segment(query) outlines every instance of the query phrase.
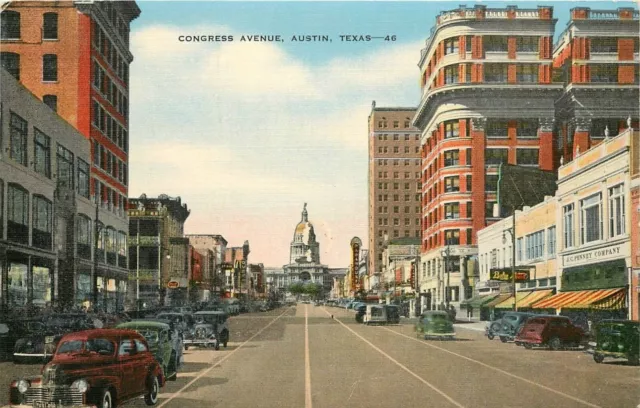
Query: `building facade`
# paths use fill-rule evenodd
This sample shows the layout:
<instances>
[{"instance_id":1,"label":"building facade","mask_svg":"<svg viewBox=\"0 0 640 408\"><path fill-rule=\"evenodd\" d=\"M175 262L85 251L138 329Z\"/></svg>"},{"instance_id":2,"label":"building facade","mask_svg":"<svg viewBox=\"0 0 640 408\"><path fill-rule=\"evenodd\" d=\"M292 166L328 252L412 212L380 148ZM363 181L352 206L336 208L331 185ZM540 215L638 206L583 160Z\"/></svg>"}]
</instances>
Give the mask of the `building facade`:
<instances>
[{"instance_id":1,"label":"building facade","mask_svg":"<svg viewBox=\"0 0 640 408\"><path fill-rule=\"evenodd\" d=\"M368 153L369 157L368 178L368 229L369 241L368 274L374 276L383 272L382 247L385 241L385 234L391 238L420 238L420 198L421 184L420 135L418 130L410 123L415 113L415 108L386 107L377 107L374 100L368 120Z\"/></svg>"},{"instance_id":2,"label":"building facade","mask_svg":"<svg viewBox=\"0 0 640 408\"><path fill-rule=\"evenodd\" d=\"M630 152L631 156L630 165L631 187L631 203L630 207L631 223L631 259L633 270L632 269L631 292L631 319L640 320L640 144L637 139L632 138Z\"/></svg>"},{"instance_id":3,"label":"building facade","mask_svg":"<svg viewBox=\"0 0 640 408\"><path fill-rule=\"evenodd\" d=\"M2 303L4 307L15 308L28 305L43 306L50 304L63 307L90 305L110 310L122 309L127 282L126 227L122 227L119 216L102 207L98 207L90 201L89 142L74 128L67 123L4 70L0 70L2 90L0 112L0 269Z\"/></svg>"},{"instance_id":4,"label":"building facade","mask_svg":"<svg viewBox=\"0 0 640 408\"><path fill-rule=\"evenodd\" d=\"M638 128L638 86L639 42L638 33L640 29L638 9L630 8L619 8L615 10L593 10L587 7L576 7L571 10L571 18L554 47L553 54L554 80L564 83L564 91L562 97L556 101L556 114L558 142L562 147L562 155L565 161L570 161L578 151L585 151L604 140L606 132L611 138L627 127L626 122L628 117L632 118L634 128Z\"/></svg>"},{"instance_id":5,"label":"building facade","mask_svg":"<svg viewBox=\"0 0 640 408\"><path fill-rule=\"evenodd\" d=\"M224 276L224 291L223 296L228 298L231 297L246 297L249 292L249 284L250 286L249 275L248 256L250 252L249 242L245 241L242 247L231 247L225 249L224 260L222 264L222 273Z\"/></svg>"},{"instance_id":6,"label":"building facade","mask_svg":"<svg viewBox=\"0 0 640 408\"><path fill-rule=\"evenodd\" d=\"M228 242L224 237L218 234L186 234L185 236L193 247L204 256L204 261L206 265L204 269L206 273L203 276L204 289L211 291L212 296L219 296L223 284L223 280L221 267Z\"/></svg>"},{"instance_id":7,"label":"building facade","mask_svg":"<svg viewBox=\"0 0 640 408\"><path fill-rule=\"evenodd\" d=\"M180 305L187 302L191 276L189 250L189 240L184 237L184 224L190 212L179 196L175 198L162 194L155 198L148 198L145 193L138 198L128 198L129 232L128 242L129 250L129 282L128 299L130 308L150 308L161 305Z\"/></svg>"}]
</instances>

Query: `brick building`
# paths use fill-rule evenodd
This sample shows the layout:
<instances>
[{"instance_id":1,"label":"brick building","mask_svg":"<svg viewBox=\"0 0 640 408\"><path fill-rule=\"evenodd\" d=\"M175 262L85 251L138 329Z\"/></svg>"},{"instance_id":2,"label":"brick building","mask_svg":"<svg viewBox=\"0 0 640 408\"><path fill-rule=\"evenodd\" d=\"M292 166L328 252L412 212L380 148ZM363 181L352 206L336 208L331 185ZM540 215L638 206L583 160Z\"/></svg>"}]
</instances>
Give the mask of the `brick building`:
<instances>
[{"instance_id":1,"label":"brick building","mask_svg":"<svg viewBox=\"0 0 640 408\"><path fill-rule=\"evenodd\" d=\"M420 238L420 198L421 184L420 135L418 129L410 125L416 108L377 107L374 100L368 120L368 151L369 157L368 180L368 198L369 208L368 229L369 241L368 272L370 276L382 273L384 263L382 257L383 245L385 241L385 233L390 239L405 238ZM379 278L373 281L380 282Z\"/></svg>"}]
</instances>

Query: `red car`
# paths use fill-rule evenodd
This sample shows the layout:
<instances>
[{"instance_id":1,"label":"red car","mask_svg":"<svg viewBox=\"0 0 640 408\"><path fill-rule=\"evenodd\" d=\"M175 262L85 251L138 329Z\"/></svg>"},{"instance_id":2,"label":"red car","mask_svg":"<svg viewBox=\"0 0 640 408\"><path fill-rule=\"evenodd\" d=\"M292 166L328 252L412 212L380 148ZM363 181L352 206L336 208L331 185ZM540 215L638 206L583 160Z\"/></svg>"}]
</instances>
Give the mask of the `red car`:
<instances>
[{"instance_id":1,"label":"red car","mask_svg":"<svg viewBox=\"0 0 640 408\"><path fill-rule=\"evenodd\" d=\"M529 318L522 327L515 338L515 343L524 347L530 349L534 346L547 346L553 350L558 350L566 346L572 347L576 347L586 341L586 334L582 328L574 325L569 318L562 316L541 316Z\"/></svg>"},{"instance_id":2,"label":"red car","mask_svg":"<svg viewBox=\"0 0 640 408\"><path fill-rule=\"evenodd\" d=\"M10 387L10 407L17 406L38 408L83 407L114 408L128 400L143 396L147 405L156 405L158 398L159 390L165 381L161 367L152 354L144 337L135 331L120 329L94 329L64 335L60 340L52 360L44 366L40 376L13 380Z\"/></svg>"}]
</instances>

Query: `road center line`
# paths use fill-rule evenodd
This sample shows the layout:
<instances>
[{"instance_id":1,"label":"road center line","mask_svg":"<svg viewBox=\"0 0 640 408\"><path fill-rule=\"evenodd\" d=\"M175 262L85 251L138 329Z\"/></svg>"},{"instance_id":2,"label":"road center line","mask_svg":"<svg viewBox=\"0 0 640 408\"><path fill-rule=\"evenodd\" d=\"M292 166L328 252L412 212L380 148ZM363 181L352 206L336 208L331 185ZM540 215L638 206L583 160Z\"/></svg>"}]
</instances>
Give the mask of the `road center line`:
<instances>
[{"instance_id":1,"label":"road center line","mask_svg":"<svg viewBox=\"0 0 640 408\"><path fill-rule=\"evenodd\" d=\"M239 345L236 349L232 351L221 359L216 361L214 365L212 361L211 367L202 370L195 378L190 381L179 390L169 396L167 400L158 405L157 408L163 407L186 390L186 389L192 385L198 380L231 356L236 352L278 320L281 317L291 309L287 308L286 310L275 318L251 337Z\"/></svg>"},{"instance_id":2,"label":"road center line","mask_svg":"<svg viewBox=\"0 0 640 408\"><path fill-rule=\"evenodd\" d=\"M308 313L307 304L305 304L305 408L312 408L311 388L310 365L309 346L308 323Z\"/></svg>"},{"instance_id":3,"label":"road center line","mask_svg":"<svg viewBox=\"0 0 640 408\"><path fill-rule=\"evenodd\" d=\"M388 358L391 361L408 373L435 391L446 399L452 404L459 408L463 408L465 407L450 397L445 393L412 371L404 365L396 360L392 357L376 346L366 339L349 327L336 317L333 317L333 320L337 321L341 325L381 354ZM332 316L330 312L328 312L323 306L323 310L329 315Z\"/></svg>"},{"instance_id":4,"label":"road center line","mask_svg":"<svg viewBox=\"0 0 640 408\"><path fill-rule=\"evenodd\" d=\"M457 353L421 340L390 329L385 327L384 329L397 335L404 337L422 344L442 351L466 360L470 361L508 376L525 382L551 392L593 408L602 408L599 406L591 403L565 393L551 388L544 385L509 372L474 359Z\"/></svg>"}]
</instances>

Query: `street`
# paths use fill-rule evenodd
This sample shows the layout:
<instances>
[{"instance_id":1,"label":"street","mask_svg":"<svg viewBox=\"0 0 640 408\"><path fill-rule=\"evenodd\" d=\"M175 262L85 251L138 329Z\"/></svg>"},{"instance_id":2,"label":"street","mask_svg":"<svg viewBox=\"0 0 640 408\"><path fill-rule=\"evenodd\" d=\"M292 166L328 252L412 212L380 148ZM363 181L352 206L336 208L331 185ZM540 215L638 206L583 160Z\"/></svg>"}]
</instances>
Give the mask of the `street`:
<instances>
[{"instance_id":1,"label":"street","mask_svg":"<svg viewBox=\"0 0 640 408\"><path fill-rule=\"evenodd\" d=\"M380 327L355 324L353 311L330 307L299 304L262 313L246 314L230 318L231 342L226 350L190 349L184 353L186 363L176 382L169 382L162 391L157 407L306 407L327 408L348 407L636 407L640 401L639 367L628 366L625 361L596 364L591 356L579 351L529 350L484 337L482 332L457 326L457 339L453 341L427 341L416 338L411 324ZM7 387L12 377L39 373L40 367L1 363L0 382ZM140 399L126 405L144 407L144 401ZM0 404L7 403L7 393L1 393Z\"/></svg>"}]
</instances>

